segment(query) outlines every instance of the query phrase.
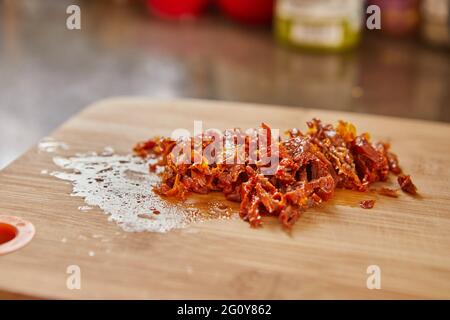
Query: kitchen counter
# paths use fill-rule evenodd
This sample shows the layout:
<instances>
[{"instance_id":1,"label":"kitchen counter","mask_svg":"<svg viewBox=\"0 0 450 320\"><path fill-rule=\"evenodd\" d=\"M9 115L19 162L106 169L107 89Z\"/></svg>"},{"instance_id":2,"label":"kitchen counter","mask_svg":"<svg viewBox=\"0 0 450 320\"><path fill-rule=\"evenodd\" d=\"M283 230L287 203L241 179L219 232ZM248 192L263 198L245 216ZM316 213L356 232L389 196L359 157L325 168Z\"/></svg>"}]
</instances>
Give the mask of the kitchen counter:
<instances>
[{"instance_id":1,"label":"kitchen counter","mask_svg":"<svg viewBox=\"0 0 450 320\"><path fill-rule=\"evenodd\" d=\"M353 52L341 55L315 55L288 50L277 45L269 28L242 27L215 15L207 16L196 21L168 22L151 17L141 6L116 4L107 1L78 1L82 11L82 30L66 30L66 7L75 1L60 1L42 0L38 2L17 0L0 3L0 169L29 147L88 104L105 97L125 95L141 95L156 98L186 97L329 109L450 122L449 94L450 82L450 65L449 52L432 48L415 40L395 39L374 34L366 34L360 47Z\"/></svg>"}]
</instances>

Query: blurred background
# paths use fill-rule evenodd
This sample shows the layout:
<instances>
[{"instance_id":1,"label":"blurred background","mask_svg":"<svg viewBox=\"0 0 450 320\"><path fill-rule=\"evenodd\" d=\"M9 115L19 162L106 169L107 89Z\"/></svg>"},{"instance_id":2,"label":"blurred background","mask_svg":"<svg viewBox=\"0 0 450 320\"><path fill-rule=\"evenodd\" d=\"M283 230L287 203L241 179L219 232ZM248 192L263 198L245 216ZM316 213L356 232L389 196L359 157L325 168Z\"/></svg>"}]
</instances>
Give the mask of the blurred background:
<instances>
[{"instance_id":1,"label":"blurred background","mask_svg":"<svg viewBox=\"0 0 450 320\"><path fill-rule=\"evenodd\" d=\"M5 166L67 119L92 102L106 97L122 95L140 95L159 98L186 97L329 109L450 122L450 100L449 0L195 0L85 0L0 0L0 168ZM366 7L374 4L381 8L381 30L368 30L366 26ZM70 30L66 27L67 7L76 3L81 9L81 30Z\"/></svg>"}]
</instances>

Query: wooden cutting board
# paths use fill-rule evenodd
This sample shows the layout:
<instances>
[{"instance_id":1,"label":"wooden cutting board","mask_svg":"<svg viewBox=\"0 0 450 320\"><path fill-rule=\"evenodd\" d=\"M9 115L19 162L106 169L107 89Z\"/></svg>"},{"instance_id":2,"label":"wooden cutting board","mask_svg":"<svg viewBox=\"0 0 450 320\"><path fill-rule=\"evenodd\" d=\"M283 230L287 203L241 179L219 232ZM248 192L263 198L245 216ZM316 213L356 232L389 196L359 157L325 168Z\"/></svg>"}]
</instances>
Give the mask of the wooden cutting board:
<instances>
[{"instance_id":1,"label":"wooden cutting board","mask_svg":"<svg viewBox=\"0 0 450 320\"><path fill-rule=\"evenodd\" d=\"M335 123L339 118L351 121L362 131L371 132L373 138L391 141L405 171L411 174L420 191L420 199L403 194L397 199L378 196L375 208L367 211L358 207L359 201L374 196L348 191L337 192L335 199L321 208L307 211L290 233L282 230L275 219L266 219L263 229L253 229L241 220L213 220L164 234L152 233L126 233L113 223L98 208L86 213L77 209L84 204L83 199L70 196L72 189L69 183L41 173L42 169L56 170L51 154L32 149L0 173L0 214L19 216L35 224L37 234L30 244L19 251L0 257L0 297L59 298L144 298L159 299L172 298L279 299L326 298L450 298L450 125L385 117L297 108L188 100L166 101L122 98L102 101L91 106L67 122L52 134L55 139L67 143L71 148L59 154L72 155L78 152L100 151L106 146L112 146L119 153L129 153L134 143L159 134L169 135L174 128L193 129L193 120L203 120L205 128L257 127L263 120L274 128L306 127L304 122L314 117ZM81 290L69 290L66 285L69 265L78 265L81 270ZM381 272L381 289L368 290L367 285L367 267L377 265ZM220 195L194 197L200 206L212 199L221 199Z\"/></svg>"}]
</instances>

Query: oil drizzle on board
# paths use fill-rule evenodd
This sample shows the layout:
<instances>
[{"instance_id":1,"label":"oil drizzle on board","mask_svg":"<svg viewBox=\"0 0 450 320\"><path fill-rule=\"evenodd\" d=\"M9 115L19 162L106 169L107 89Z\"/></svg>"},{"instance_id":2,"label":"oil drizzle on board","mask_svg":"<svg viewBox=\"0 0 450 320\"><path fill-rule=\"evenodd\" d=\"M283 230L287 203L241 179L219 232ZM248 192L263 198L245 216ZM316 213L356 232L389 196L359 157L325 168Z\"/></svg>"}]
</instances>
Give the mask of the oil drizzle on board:
<instances>
[{"instance_id":1,"label":"oil drizzle on board","mask_svg":"<svg viewBox=\"0 0 450 320\"><path fill-rule=\"evenodd\" d=\"M109 220L117 223L124 231L135 232L149 231L154 232L165 232L175 229L183 228L193 223L211 219L228 218L235 216L235 212L224 204L213 202L206 208L199 208L194 201L177 201L164 199L153 192L153 188L159 181L158 174L149 172L149 163L132 155L123 155L87 153L89 154L79 154L72 158L54 157L53 162L64 170L50 173L54 177L71 182L73 187L72 196L82 197L88 206L98 206L109 216ZM85 205L79 208L87 208Z\"/></svg>"},{"instance_id":2,"label":"oil drizzle on board","mask_svg":"<svg viewBox=\"0 0 450 320\"><path fill-rule=\"evenodd\" d=\"M63 142L56 141L52 138L50 137L46 137L39 141L38 148L39 152L55 153L59 151L60 150L68 150L69 148L67 144Z\"/></svg>"}]
</instances>

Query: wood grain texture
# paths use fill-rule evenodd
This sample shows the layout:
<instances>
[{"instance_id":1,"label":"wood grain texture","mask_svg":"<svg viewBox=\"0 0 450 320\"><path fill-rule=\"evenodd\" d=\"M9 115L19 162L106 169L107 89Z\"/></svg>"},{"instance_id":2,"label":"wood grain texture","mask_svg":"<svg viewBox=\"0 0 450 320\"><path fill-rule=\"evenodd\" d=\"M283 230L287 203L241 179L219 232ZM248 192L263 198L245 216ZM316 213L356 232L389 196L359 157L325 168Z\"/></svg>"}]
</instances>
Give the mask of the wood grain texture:
<instances>
[{"instance_id":1,"label":"wood grain texture","mask_svg":"<svg viewBox=\"0 0 450 320\"><path fill-rule=\"evenodd\" d=\"M256 127L263 121L275 128L305 127L305 122L313 117L332 122L343 119L353 122L360 130L372 133L373 139L389 140L398 156L405 171L411 174L422 196L418 199L403 194L397 199L345 191L338 191L334 200L320 208L307 211L290 233L283 231L275 219L266 219L264 227L256 230L239 220L218 220L199 223L189 228L164 234L148 233L124 233L97 208L87 213L76 210L84 200L70 196L71 184L40 173L42 169L55 170L51 154L39 152L35 147L0 173L0 213L19 216L32 222L38 231L34 239L26 248L0 258L0 290L3 296L24 296L38 298L226 298L272 299L333 298L450 298L450 126L431 122L306 109L188 100L165 101L119 98L98 102L70 120L52 134L54 138L70 145L70 149L61 154L68 155L89 151L100 151L106 146L112 146L119 153L128 153L135 142L159 134L168 135L175 128L193 129L193 120L203 120L205 128ZM68 265L80 265L82 274L82 290L67 290L66 285ZM378 265L381 269L381 290L366 289L366 270L369 265ZM371 211L358 208L358 202L369 197L377 198L376 206ZM219 194L194 197L200 207L213 199L222 199ZM95 256L89 256L89 250L95 252Z\"/></svg>"}]
</instances>

